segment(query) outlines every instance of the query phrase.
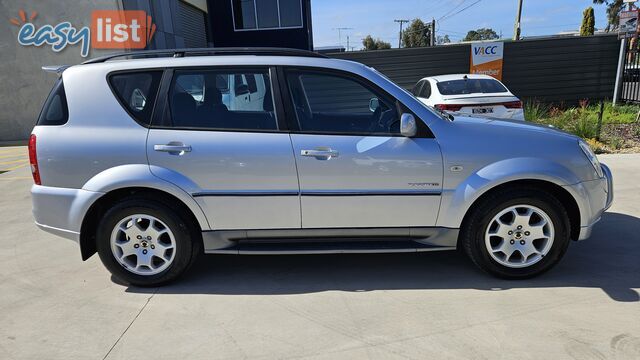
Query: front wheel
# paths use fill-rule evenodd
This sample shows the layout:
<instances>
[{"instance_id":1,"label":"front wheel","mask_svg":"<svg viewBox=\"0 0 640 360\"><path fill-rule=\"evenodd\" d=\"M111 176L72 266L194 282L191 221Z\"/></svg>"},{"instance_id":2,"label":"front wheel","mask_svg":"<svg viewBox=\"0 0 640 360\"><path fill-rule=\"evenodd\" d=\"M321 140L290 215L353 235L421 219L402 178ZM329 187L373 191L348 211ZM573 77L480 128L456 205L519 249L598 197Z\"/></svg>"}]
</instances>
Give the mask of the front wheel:
<instances>
[{"instance_id":1,"label":"front wheel","mask_svg":"<svg viewBox=\"0 0 640 360\"><path fill-rule=\"evenodd\" d=\"M140 286L157 286L170 282L184 273L195 261L198 255L197 236L193 228L182 214L161 203L142 198L126 200L115 205L105 214L98 227L97 234L97 246L99 255L103 263L114 276L130 284Z\"/></svg>"},{"instance_id":2,"label":"front wheel","mask_svg":"<svg viewBox=\"0 0 640 360\"><path fill-rule=\"evenodd\" d=\"M540 274L550 269L562 258L569 244L570 232L569 218L565 209L557 199L545 191L533 188L524 188L520 189L511 189L490 195L471 210L462 230L461 244L467 254L477 266L491 274L504 278L512 279L529 278Z\"/></svg>"}]
</instances>

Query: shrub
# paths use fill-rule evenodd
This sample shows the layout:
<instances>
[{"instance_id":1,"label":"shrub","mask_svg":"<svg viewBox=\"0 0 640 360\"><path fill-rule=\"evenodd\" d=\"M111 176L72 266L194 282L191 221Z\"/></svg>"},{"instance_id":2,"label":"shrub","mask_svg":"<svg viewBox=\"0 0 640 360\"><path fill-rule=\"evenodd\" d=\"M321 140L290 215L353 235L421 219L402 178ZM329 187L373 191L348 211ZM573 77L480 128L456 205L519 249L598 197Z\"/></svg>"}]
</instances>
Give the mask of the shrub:
<instances>
[{"instance_id":1,"label":"shrub","mask_svg":"<svg viewBox=\"0 0 640 360\"><path fill-rule=\"evenodd\" d=\"M620 137L617 136L610 138L608 141L609 146L614 150L618 150L622 148L624 146L625 140Z\"/></svg>"},{"instance_id":2,"label":"shrub","mask_svg":"<svg viewBox=\"0 0 640 360\"><path fill-rule=\"evenodd\" d=\"M572 132L576 135L586 139L595 138L597 137L597 120L592 117L593 116L580 116L576 119L574 127Z\"/></svg>"},{"instance_id":3,"label":"shrub","mask_svg":"<svg viewBox=\"0 0 640 360\"><path fill-rule=\"evenodd\" d=\"M528 121L537 121L547 117L548 115L549 107L546 105L539 102L534 101L525 103L524 108L525 119Z\"/></svg>"},{"instance_id":4,"label":"shrub","mask_svg":"<svg viewBox=\"0 0 640 360\"><path fill-rule=\"evenodd\" d=\"M592 138L588 138L590 139L586 139L587 144L589 145L596 154L601 154L609 152L607 146L603 143L596 140Z\"/></svg>"}]
</instances>

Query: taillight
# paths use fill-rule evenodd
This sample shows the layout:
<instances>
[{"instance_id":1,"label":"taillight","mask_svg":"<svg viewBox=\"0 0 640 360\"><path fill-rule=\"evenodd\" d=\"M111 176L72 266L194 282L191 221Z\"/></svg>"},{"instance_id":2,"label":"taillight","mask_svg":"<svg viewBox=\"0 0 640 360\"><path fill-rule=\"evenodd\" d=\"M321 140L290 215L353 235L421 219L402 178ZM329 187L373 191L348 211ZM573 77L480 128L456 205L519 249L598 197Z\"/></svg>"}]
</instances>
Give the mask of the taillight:
<instances>
[{"instance_id":1,"label":"taillight","mask_svg":"<svg viewBox=\"0 0 640 360\"><path fill-rule=\"evenodd\" d=\"M522 101L514 101L512 102L506 102L501 104L504 106L510 109L521 109L523 108L523 104Z\"/></svg>"},{"instance_id":2,"label":"taillight","mask_svg":"<svg viewBox=\"0 0 640 360\"><path fill-rule=\"evenodd\" d=\"M462 105L448 104L436 104L434 107L442 111L450 111L454 112L456 111L460 111L463 106Z\"/></svg>"},{"instance_id":3,"label":"taillight","mask_svg":"<svg viewBox=\"0 0 640 360\"><path fill-rule=\"evenodd\" d=\"M28 147L29 158L31 169L32 174L35 185L41 185L41 180L38 166L36 146L36 135L32 134L30 135Z\"/></svg>"}]
</instances>

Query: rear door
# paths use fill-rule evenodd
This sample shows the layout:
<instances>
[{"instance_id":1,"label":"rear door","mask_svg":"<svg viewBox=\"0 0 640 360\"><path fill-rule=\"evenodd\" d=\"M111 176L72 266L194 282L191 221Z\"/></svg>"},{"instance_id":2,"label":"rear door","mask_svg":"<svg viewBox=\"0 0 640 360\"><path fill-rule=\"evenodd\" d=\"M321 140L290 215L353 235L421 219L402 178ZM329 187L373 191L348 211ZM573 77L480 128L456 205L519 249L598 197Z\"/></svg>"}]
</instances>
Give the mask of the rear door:
<instances>
[{"instance_id":1,"label":"rear door","mask_svg":"<svg viewBox=\"0 0 640 360\"><path fill-rule=\"evenodd\" d=\"M230 95L234 80L252 76L270 84L271 70L265 67L251 68L234 68L177 69L172 71L170 80L166 77L162 84L165 90L164 109L156 116L150 130L147 145L147 152L152 171L155 175L188 188L205 212L212 227L217 230L236 229L299 228L301 224L298 179L289 134L278 119L281 115L274 111L273 92L269 91L253 108L247 107L245 98Z\"/></svg>"},{"instance_id":2,"label":"rear door","mask_svg":"<svg viewBox=\"0 0 640 360\"><path fill-rule=\"evenodd\" d=\"M404 227L435 225L442 188L442 159L439 146L424 123L421 123L420 135L414 138L400 136L399 123L401 105L392 97L365 79L341 72L300 68L286 70L286 86L281 93L288 95L291 135L299 173L303 228Z\"/></svg>"}]
</instances>

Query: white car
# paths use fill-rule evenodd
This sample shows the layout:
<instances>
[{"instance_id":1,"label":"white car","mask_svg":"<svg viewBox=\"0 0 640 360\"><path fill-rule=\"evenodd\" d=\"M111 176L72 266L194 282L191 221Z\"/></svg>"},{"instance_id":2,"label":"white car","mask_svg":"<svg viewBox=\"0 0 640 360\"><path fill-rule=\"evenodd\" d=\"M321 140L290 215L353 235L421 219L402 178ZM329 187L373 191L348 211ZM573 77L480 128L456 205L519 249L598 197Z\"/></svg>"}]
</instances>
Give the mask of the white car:
<instances>
[{"instance_id":1,"label":"white car","mask_svg":"<svg viewBox=\"0 0 640 360\"><path fill-rule=\"evenodd\" d=\"M415 96L425 104L443 111L468 115L473 115L504 119L525 120L522 101L511 93L501 82L490 76L475 74L453 74L423 78L417 82L412 91Z\"/></svg>"}]
</instances>

